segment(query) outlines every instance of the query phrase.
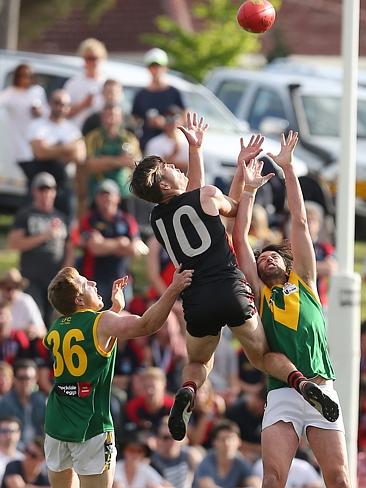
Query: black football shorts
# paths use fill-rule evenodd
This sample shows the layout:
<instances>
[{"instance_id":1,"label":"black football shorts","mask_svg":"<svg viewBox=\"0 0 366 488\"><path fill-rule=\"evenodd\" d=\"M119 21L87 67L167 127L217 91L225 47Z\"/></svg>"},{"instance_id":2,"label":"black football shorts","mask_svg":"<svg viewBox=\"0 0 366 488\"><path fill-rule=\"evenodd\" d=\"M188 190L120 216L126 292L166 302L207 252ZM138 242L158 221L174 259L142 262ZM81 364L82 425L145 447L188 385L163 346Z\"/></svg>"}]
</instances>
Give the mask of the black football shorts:
<instances>
[{"instance_id":1,"label":"black football shorts","mask_svg":"<svg viewBox=\"0 0 366 488\"><path fill-rule=\"evenodd\" d=\"M245 280L234 278L221 281L217 281L187 290L183 295L183 302L184 314L187 326L187 330L190 335L196 337L214 336L218 334L225 325L232 327L236 327L244 324L244 322L254 316L257 312L254 301L254 296L250 286Z\"/></svg>"}]
</instances>

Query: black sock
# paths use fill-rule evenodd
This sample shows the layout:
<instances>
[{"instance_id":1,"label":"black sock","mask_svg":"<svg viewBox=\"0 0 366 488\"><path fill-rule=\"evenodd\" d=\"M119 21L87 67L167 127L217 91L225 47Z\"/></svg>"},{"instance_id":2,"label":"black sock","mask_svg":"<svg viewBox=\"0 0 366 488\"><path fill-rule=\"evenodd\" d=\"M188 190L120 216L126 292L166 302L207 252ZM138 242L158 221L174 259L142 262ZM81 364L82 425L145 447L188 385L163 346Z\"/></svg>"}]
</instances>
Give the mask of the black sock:
<instances>
[{"instance_id":1,"label":"black sock","mask_svg":"<svg viewBox=\"0 0 366 488\"><path fill-rule=\"evenodd\" d=\"M307 381L307 378L303 376L303 375L300 371L296 370L293 370L289 375L287 379L288 383L290 387L295 389L300 393L301 393L300 386L301 382L306 381Z\"/></svg>"}]
</instances>

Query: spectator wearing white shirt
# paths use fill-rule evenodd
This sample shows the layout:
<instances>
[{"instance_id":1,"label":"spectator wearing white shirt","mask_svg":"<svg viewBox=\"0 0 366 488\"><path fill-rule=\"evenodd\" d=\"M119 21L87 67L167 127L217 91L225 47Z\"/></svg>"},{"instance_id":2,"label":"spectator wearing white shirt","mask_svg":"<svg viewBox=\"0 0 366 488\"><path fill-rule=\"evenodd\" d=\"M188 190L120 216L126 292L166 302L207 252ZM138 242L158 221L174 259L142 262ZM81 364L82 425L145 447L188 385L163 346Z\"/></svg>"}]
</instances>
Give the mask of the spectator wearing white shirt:
<instances>
[{"instance_id":1,"label":"spectator wearing white shirt","mask_svg":"<svg viewBox=\"0 0 366 488\"><path fill-rule=\"evenodd\" d=\"M27 136L27 132L29 125L33 119L48 113L48 105L46 95L44 89L39 85L34 83L34 74L31 67L27 64L20 64L16 68L13 74L12 84L0 92L0 105L6 109L7 113L7 127L9 138L9 148L11 151L11 156L14 160L19 162L31 159L32 155L31 148Z\"/></svg>"},{"instance_id":2,"label":"spectator wearing white shirt","mask_svg":"<svg viewBox=\"0 0 366 488\"><path fill-rule=\"evenodd\" d=\"M47 172L53 175L57 184L57 193L55 207L66 215L70 222L74 209L74 196L73 179L75 172L75 164L83 164L86 156L85 144L80 130L74 123L67 119L71 104L70 97L66 91L62 89L53 91L50 100L50 114L48 118L43 118L32 122L29 127L28 138L31 143L34 159L25 164L23 168L28 177L30 188L34 176L42 172Z\"/></svg>"},{"instance_id":3,"label":"spectator wearing white shirt","mask_svg":"<svg viewBox=\"0 0 366 488\"><path fill-rule=\"evenodd\" d=\"M322 481L320 476L312 465L308 461L297 458L294 458L291 465L286 483L285 488L320 488L322 485ZM262 479L263 477L263 466L262 461L260 458L253 466L253 473Z\"/></svg>"},{"instance_id":4,"label":"spectator wearing white shirt","mask_svg":"<svg viewBox=\"0 0 366 488\"><path fill-rule=\"evenodd\" d=\"M40 311L32 296L22 290L28 286L28 280L21 275L20 271L16 268L10 268L0 279L0 289L1 297L9 303L11 312L12 319L11 323L12 329L25 331L29 337L43 337L47 331Z\"/></svg>"},{"instance_id":5,"label":"spectator wearing white shirt","mask_svg":"<svg viewBox=\"0 0 366 488\"><path fill-rule=\"evenodd\" d=\"M184 123L184 111L180 106L172 105L164 112L165 124L162 133L154 137L147 142L145 150L145 155L156 155L161 157L168 163L172 163L182 171L186 172L188 167L189 151L189 146L183 133L177 128Z\"/></svg>"},{"instance_id":6,"label":"spectator wearing white shirt","mask_svg":"<svg viewBox=\"0 0 366 488\"><path fill-rule=\"evenodd\" d=\"M104 44L98 40L93 38L88 38L81 43L78 49L78 53L84 60L84 71L76 75L68 80L64 87L71 97L71 108L69 116L77 126L81 129L86 119L93 113L101 110L105 102L102 93L105 77L102 72L102 62L107 58L107 51Z\"/></svg>"}]
</instances>

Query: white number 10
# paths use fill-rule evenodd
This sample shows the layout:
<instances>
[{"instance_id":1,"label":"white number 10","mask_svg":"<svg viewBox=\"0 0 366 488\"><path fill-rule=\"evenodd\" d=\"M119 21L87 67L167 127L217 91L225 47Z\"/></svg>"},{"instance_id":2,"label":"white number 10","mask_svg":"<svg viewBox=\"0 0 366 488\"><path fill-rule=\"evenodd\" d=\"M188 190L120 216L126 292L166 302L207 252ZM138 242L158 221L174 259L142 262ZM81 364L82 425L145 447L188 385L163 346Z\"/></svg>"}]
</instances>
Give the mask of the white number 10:
<instances>
[{"instance_id":1,"label":"white number 10","mask_svg":"<svg viewBox=\"0 0 366 488\"><path fill-rule=\"evenodd\" d=\"M206 251L211 246L211 237L204 223L200 218L194 208L188 205L184 205L176 210L173 216L173 228L182 252L188 257L196 256ZM181 219L184 215L188 217L191 223L195 229L201 241L200 247L195 248L192 247L189 242L182 226ZM174 253L162 219L157 219L156 225L160 233L169 256L175 267L178 267L179 263Z\"/></svg>"}]
</instances>

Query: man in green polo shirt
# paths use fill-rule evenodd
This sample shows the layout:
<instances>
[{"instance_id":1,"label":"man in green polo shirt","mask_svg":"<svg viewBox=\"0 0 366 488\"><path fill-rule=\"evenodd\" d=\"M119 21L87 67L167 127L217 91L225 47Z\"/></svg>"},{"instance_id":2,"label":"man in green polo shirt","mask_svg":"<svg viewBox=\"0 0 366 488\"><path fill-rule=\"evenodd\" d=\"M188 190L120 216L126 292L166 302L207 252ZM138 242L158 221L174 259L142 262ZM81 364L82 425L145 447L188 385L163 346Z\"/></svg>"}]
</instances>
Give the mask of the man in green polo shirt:
<instances>
[{"instance_id":1,"label":"man in green polo shirt","mask_svg":"<svg viewBox=\"0 0 366 488\"><path fill-rule=\"evenodd\" d=\"M86 168L89 174L88 185L88 199L89 203L93 201L97 185L104 179L113 179L119 186L121 197L125 198L130 196L129 187L129 179L131 174L131 170L134 166L135 162L141 159L141 154L138 140L134 134L123 127L123 115L120 105L114 104L106 104L101 113L101 127L94 130L87 134L85 139L87 150Z\"/></svg>"}]
</instances>

